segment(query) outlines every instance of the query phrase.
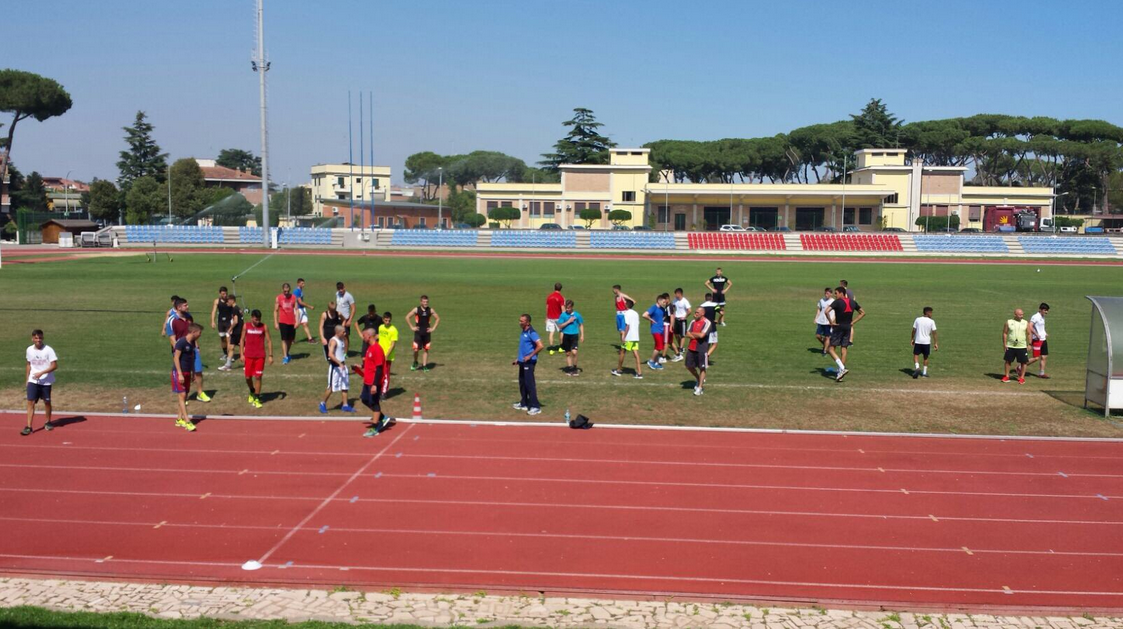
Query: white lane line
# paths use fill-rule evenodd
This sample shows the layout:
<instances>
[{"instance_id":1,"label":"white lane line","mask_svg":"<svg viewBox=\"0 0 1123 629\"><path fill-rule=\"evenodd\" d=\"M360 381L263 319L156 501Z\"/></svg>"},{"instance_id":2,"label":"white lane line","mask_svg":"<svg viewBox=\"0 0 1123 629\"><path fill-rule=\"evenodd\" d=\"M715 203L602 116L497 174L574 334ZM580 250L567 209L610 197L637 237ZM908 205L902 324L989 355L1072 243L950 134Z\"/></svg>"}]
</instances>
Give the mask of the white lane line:
<instances>
[{"instance_id":1,"label":"white lane line","mask_svg":"<svg viewBox=\"0 0 1123 629\"><path fill-rule=\"evenodd\" d=\"M382 498L360 498L359 503L394 504L414 504L448 506L527 508L675 512L739 515L757 515L871 519L930 520L930 515L913 515L771 510L642 505L551 503L482 501L425 499ZM1097 525L1123 525L1123 521L1103 520L1072 520L954 516L945 516L940 519L951 521L1003 523ZM117 496L198 499L198 493L152 493L20 488L0 488L0 492L22 492ZM320 497L237 495L219 495L210 498L241 501L258 500L285 500L320 501ZM894 490L888 493L900 493Z\"/></svg>"},{"instance_id":2,"label":"white lane line","mask_svg":"<svg viewBox=\"0 0 1123 629\"><path fill-rule=\"evenodd\" d=\"M272 547L261 556L257 561L262 564L297 533L303 527L325 507L329 504L352 482L360 476L388 450L396 444L400 439L411 431L414 425L408 425L388 444L380 450L333 492L327 497L303 519ZM319 532L325 531L326 527Z\"/></svg>"},{"instance_id":3,"label":"white lane line","mask_svg":"<svg viewBox=\"0 0 1123 629\"><path fill-rule=\"evenodd\" d=\"M491 570L452 567L432 567L426 568L412 567L336 565L324 564L302 564L289 566L288 570L310 571L314 570L418 573L423 574L451 574L593 579L751 585L763 585L793 587L815 587L842 590L852 589L869 591L876 590L1009 594L1003 588L981 588L919 585L915 584L903 585L801 581L791 581L689 576L547 571ZM126 564L176 566L206 566L238 569L240 565L235 563L188 561L121 559L114 559L113 564ZM1027 590L1010 590L1014 593L1032 596L1037 595L1123 597L1123 591L1093 591L1031 589ZM94 557L78 557L16 554L0 554L0 558L27 559L58 561L96 561ZM267 568L281 568L284 564L271 564Z\"/></svg>"},{"instance_id":4,"label":"white lane line","mask_svg":"<svg viewBox=\"0 0 1123 629\"><path fill-rule=\"evenodd\" d=\"M596 423L597 428L607 429L758 434L775 435L809 435L880 438L880 437L949 440L994 440L1002 442L1059 442L1123 444L1123 438L1115 437L1038 436L1032 435L988 435L937 433L918 433L875 431L846 431L708 426L675 426L669 425ZM425 419L395 418L398 423L475 426L537 428L545 427L570 430L562 421L540 422L517 420L440 419ZM355 423L359 421L353 417L262 415L231 415L206 415L207 420L330 422ZM92 411L64 411L55 410L54 415L76 415L124 420L144 418L174 419L176 415L143 413L126 414ZM23 417L26 413L26 409L5 409L0 412Z\"/></svg>"},{"instance_id":5,"label":"white lane line","mask_svg":"<svg viewBox=\"0 0 1123 629\"><path fill-rule=\"evenodd\" d=\"M378 527L331 527L332 532L363 534L415 535L552 539L563 540L616 541L623 542L748 546L808 548L843 550L863 550L897 552L961 553L965 548L863 544L836 544L816 542L792 542L744 539L724 539L654 536L516 532L506 531L484 531L382 528ZM193 528L228 530L262 530L275 531L277 527L261 525L174 523L163 521L153 526L151 522L134 522L30 517L22 518L0 516L0 521L93 526ZM1123 552L1097 551L1066 551L1023 549L999 549L973 548L967 553L1096 557L1123 557ZM330 528L326 525L319 528L306 526L300 530L324 532Z\"/></svg>"}]
</instances>

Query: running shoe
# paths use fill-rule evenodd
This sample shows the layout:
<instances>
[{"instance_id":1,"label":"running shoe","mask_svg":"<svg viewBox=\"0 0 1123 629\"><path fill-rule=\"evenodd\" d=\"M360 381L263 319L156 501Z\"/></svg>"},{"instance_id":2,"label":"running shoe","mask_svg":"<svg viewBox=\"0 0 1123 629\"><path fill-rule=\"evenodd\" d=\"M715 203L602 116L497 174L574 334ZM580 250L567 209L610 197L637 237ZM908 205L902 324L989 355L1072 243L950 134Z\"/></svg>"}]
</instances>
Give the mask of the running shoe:
<instances>
[{"instance_id":1,"label":"running shoe","mask_svg":"<svg viewBox=\"0 0 1123 629\"><path fill-rule=\"evenodd\" d=\"M528 407L527 407L520 402L519 402L512 405L512 408L516 410L524 410L522 411L528 410Z\"/></svg>"},{"instance_id":2,"label":"running shoe","mask_svg":"<svg viewBox=\"0 0 1123 629\"><path fill-rule=\"evenodd\" d=\"M418 365L416 362L412 364L410 368L411 371L415 371L418 369Z\"/></svg>"},{"instance_id":3,"label":"running shoe","mask_svg":"<svg viewBox=\"0 0 1123 629\"><path fill-rule=\"evenodd\" d=\"M726 327L726 324L723 320L720 324L720 326L725 327Z\"/></svg>"},{"instance_id":4,"label":"running shoe","mask_svg":"<svg viewBox=\"0 0 1123 629\"><path fill-rule=\"evenodd\" d=\"M254 404L255 400L255 396L252 394L250 394L247 399L248 403L252 405Z\"/></svg>"},{"instance_id":5,"label":"running shoe","mask_svg":"<svg viewBox=\"0 0 1123 629\"><path fill-rule=\"evenodd\" d=\"M205 391L199 391L195 397L200 401L206 403L210 402L212 398L205 393Z\"/></svg>"},{"instance_id":6,"label":"running shoe","mask_svg":"<svg viewBox=\"0 0 1123 629\"><path fill-rule=\"evenodd\" d=\"M389 427L390 424L394 421L392 417L384 415L382 419L378 425L379 433Z\"/></svg>"},{"instance_id":7,"label":"running shoe","mask_svg":"<svg viewBox=\"0 0 1123 629\"><path fill-rule=\"evenodd\" d=\"M1044 373L1039 373L1038 376L1038 378L1045 379L1050 379L1050 376Z\"/></svg>"},{"instance_id":8,"label":"running shoe","mask_svg":"<svg viewBox=\"0 0 1123 629\"><path fill-rule=\"evenodd\" d=\"M845 376L849 373L849 369L844 368L840 370L839 370L838 374L836 377L836 382L838 382L842 381Z\"/></svg>"},{"instance_id":9,"label":"running shoe","mask_svg":"<svg viewBox=\"0 0 1123 629\"><path fill-rule=\"evenodd\" d=\"M920 377L927 378L929 377L929 374L927 372L923 372Z\"/></svg>"},{"instance_id":10,"label":"running shoe","mask_svg":"<svg viewBox=\"0 0 1123 629\"><path fill-rule=\"evenodd\" d=\"M638 379L636 380L643 379L643 375L638 373L634 375L634 379L636 379Z\"/></svg>"},{"instance_id":11,"label":"running shoe","mask_svg":"<svg viewBox=\"0 0 1123 629\"><path fill-rule=\"evenodd\" d=\"M541 414L541 409L536 407L535 408L531 408L527 410L527 414L531 416L533 416Z\"/></svg>"},{"instance_id":12,"label":"running shoe","mask_svg":"<svg viewBox=\"0 0 1123 629\"><path fill-rule=\"evenodd\" d=\"M430 369L427 365L422 367L421 367L420 371L427 372L431 371L430 370Z\"/></svg>"},{"instance_id":13,"label":"running shoe","mask_svg":"<svg viewBox=\"0 0 1123 629\"><path fill-rule=\"evenodd\" d=\"M915 370L914 368L914 370L912 373L912 378L917 380L920 374L919 370Z\"/></svg>"},{"instance_id":14,"label":"running shoe","mask_svg":"<svg viewBox=\"0 0 1123 629\"><path fill-rule=\"evenodd\" d=\"M570 371L566 374L572 377L576 377L580 375L580 374L579 370L575 369Z\"/></svg>"},{"instance_id":15,"label":"running shoe","mask_svg":"<svg viewBox=\"0 0 1123 629\"><path fill-rule=\"evenodd\" d=\"M664 364L667 362L667 358L664 356L660 356L658 359L658 363L663 364Z\"/></svg>"},{"instance_id":16,"label":"running shoe","mask_svg":"<svg viewBox=\"0 0 1123 629\"><path fill-rule=\"evenodd\" d=\"M550 349L548 352L549 355L555 355L556 351L554 349Z\"/></svg>"},{"instance_id":17,"label":"running shoe","mask_svg":"<svg viewBox=\"0 0 1123 629\"><path fill-rule=\"evenodd\" d=\"M1007 376L1003 376L1000 381L1003 383L1008 383L1010 382L1010 378Z\"/></svg>"},{"instance_id":18,"label":"running shoe","mask_svg":"<svg viewBox=\"0 0 1123 629\"><path fill-rule=\"evenodd\" d=\"M614 369L610 371L611 375L616 376L618 377L622 375L622 374L619 370L615 369Z\"/></svg>"},{"instance_id":19,"label":"running shoe","mask_svg":"<svg viewBox=\"0 0 1123 629\"><path fill-rule=\"evenodd\" d=\"M355 413L356 411L354 407L349 405L344 404L346 405L342 405L340 410L343 412L351 413Z\"/></svg>"},{"instance_id":20,"label":"running shoe","mask_svg":"<svg viewBox=\"0 0 1123 629\"><path fill-rule=\"evenodd\" d=\"M368 430L364 432L362 436L365 438L369 438L377 436L379 433L378 429L372 425Z\"/></svg>"},{"instance_id":21,"label":"running shoe","mask_svg":"<svg viewBox=\"0 0 1123 629\"><path fill-rule=\"evenodd\" d=\"M177 419L175 423L177 427L183 428L189 432L194 432L196 429L196 427L191 421L183 419Z\"/></svg>"},{"instance_id":22,"label":"running shoe","mask_svg":"<svg viewBox=\"0 0 1123 629\"><path fill-rule=\"evenodd\" d=\"M285 365L289 364L291 361L291 356L285 356L282 361L282 364Z\"/></svg>"},{"instance_id":23,"label":"running shoe","mask_svg":"<svg viewBox=\"0 0 1123 629\"><path fill-rule=\"evenodd\" d=\"M681 354L676 354L675 356L671 358L671 362L679 362L685 359L683 357Z\"/></svg>"},{"instance_id":24,"label":"running shoe","mask_svg":"<svg viewBox=\"0 0 1123 629\"><path fill-rule=\"evenodd\" d=\"M219 366L216 370L223 371L227 371L230 369L231 365L228 363L224 363L224 364Z\"/></svg>"},{"instance_id":25,"label":"running shoe","mask_svg":"<svg viewBox=\"0 0 1123 629\"><path fill-rule=\"evenodd\" d=\"M258 398L254 398L252 402L253 407L258 409L263 408L263 403Z\"/></svg>"},{"instance_id":26,"label":"running shoe","mask_svg":"<svg viewBox=\"0 0 1123 629\"><path fill-rule=\"evenodd\" d=\"M53 423L49 421L46 421L44 425L44 430L47 431L52 431L55 427Z\"/></svg>"},{"instance_id":27,"label":"running shoe","mask_svg":"<svg viewBox=\"0 0 1123 629\"><path fill-rule=\"evenodd\" d=\"M1019 379L1018 377L1018 384L1025 384L1025 379L1024 377L1020 377Z\"/></svg>"},{"instance_id":28,"label":"running shoe","mask_svg":"<svg viewBox=\"0 0 1123 629\"><path fill-rule=\"evenodd\" d=\"M653 370L658 369L657 363L653 363L655 362L649 360L646 364L649 368Z\"/></svg>"},{"instance_id":29,"label":"running shoe","mask_svg":"<svg viewBox=\"0 0 1123 629\"><path fill-rule=\"evenodd\" d=\"M321 402L318 407L321 414L326 414L328 411L326 404L327 403Z\"/></svg>"},{"instance_id":30,"label":"running shoe","mask_svg":"<svg viewBox=\"0 0 1123 629\"><path fill-rule=\"evenodd\" d=\"M31 435L33 431L31 427L27 426L25 426L21 431L21 436L26 436Z\"/></svg>"},{"instance_id":31,"label":"running shoe","mask_svg":"<svg viewBox=\"0 0 1123 629\"><path fill-rule=\"evenodd\" d=\"M664 370L665 368L662 364L656 363L652 368L656 370Z\"/></svg>"},{"instance_id":32,"label":"running shoe","mask_svg":"<svg viewBox=\"0 0 1123 629\"><path fill-rule=\"evenodd\" d=\"M702 396L703 394L703 389L700 387L695 386L693 394L696 396Z\"/></svg>"}]
</instances>

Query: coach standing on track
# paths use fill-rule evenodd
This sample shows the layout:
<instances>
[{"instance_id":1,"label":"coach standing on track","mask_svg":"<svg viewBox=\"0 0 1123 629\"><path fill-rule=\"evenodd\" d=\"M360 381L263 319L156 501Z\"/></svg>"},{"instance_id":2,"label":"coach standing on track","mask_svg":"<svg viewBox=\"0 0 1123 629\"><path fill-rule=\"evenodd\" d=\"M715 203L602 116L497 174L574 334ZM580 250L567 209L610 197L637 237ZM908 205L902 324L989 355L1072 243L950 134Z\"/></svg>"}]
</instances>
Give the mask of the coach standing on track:
<instances>
[{"instance_id":1,"label":"coach standing on track","mask_svg":"<svg viewBox=\"0 0 1123 629\"><path fill-rule=\"evenodd\" d=\"M1019 384L1025 384L1025 373L1028 360L1027 343L1032 334L1032 324L1023 318L1025 313L1020 308L1014 310L1014 318L1006 320L1002 332L1004 351L1004 375L1000 382L1006 383L1010 381L1009 375L1011 364L1016 361L1018 365L1016 369Z\"/></svg>"},{"instance_id":2,"label":"coach standing on track","mask_svg":"<svg viewBox=\"0 0 1123 629\"><path fill-rule=\"evenodd\" d=\"M518 353L516 364L519 370L518 377L520 392L520 401L513 405L514 409L527 411L527 415L537 415L541 413L540 405L536 390L535 371L537 356L544 348L541 338L531 325L531 315L522 313L519 320L521 330Z\"/></svg>"}]
</instances>

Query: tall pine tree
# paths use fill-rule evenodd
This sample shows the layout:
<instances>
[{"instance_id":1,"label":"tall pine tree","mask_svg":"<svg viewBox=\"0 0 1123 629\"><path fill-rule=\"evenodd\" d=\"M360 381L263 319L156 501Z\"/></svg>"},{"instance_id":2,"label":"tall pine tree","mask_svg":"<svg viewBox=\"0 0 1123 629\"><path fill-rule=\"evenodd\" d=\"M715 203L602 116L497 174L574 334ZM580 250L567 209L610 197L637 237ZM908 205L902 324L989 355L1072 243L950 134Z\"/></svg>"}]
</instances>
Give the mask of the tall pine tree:
<instances>
[{"instance_id":1,"label":"tall pine tree","mask_svg":"<svg viewBox=\"0 0 1123 629\"><path fill-rule=\"evenodd\" d=\"M901 121L888 112L886 105L882 103L880 99L871 99L859 114L851 116L854 128L855 149L874 148L891 148L899 146Z\"/></svg>"},{"instance_id":2,"label":"tall pine tree","mask_svg":"<svg viewBox=\"0 0 1123 629\"><path fill-rule=\"evenodd\" d=\"M160 153L160 148L152 138L153 125L148 122L145 112L138 110L133 126L122 128L126 132L125 140L129 148L120 152L120 159L117 164L119 171L118 185L122 191L127 192L133 181L141 177L149 176L163 183L167 170L167 153Z\"/></svg>"},{"instance_id":3,"label":"tall pine tree","mask_svg":"<svg viewBox=\"0 0 1123 629\"><path fill-rule=\"evenodd\" d=\"M554 144L554 153L542 154L544 160L538 163L548 172L556 172L560 164L602 164L608 162L609 149L617 145L597 130L604 125L596 120L593 111L585 108L575 108L573 118L562 123L570 129L566 136Z\"/></svg>"}]
</instances>

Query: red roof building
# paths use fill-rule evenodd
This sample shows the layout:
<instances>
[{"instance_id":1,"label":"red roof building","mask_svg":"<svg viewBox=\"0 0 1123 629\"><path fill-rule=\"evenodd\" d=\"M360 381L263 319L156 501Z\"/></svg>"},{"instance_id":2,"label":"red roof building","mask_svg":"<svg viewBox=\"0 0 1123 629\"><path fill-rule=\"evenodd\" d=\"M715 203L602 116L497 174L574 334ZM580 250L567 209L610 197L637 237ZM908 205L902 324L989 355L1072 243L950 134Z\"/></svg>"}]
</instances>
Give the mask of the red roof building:
<instances>
[{"instance_id":1,"label":"red roof building","mask_svg":"<svg viewBox=\"0 0 1123 629\"><path fill-rule=\"evenodd\" d=\"M262 202L262 194L261 177L252 173L229 168L217 165L214 160L204 159L196 159L203 173L205 184L210 187L223 187L230 188L244 196L250 203L255 205Z\"/></svg>"}]
</instances>

